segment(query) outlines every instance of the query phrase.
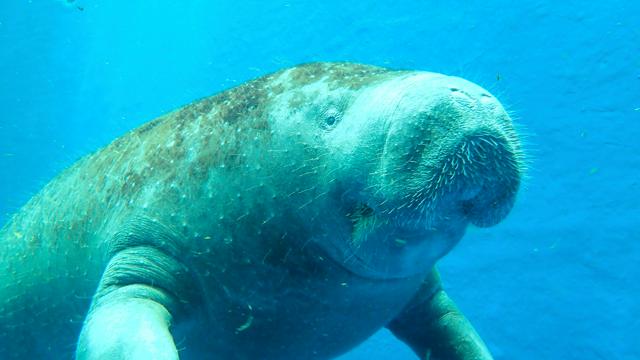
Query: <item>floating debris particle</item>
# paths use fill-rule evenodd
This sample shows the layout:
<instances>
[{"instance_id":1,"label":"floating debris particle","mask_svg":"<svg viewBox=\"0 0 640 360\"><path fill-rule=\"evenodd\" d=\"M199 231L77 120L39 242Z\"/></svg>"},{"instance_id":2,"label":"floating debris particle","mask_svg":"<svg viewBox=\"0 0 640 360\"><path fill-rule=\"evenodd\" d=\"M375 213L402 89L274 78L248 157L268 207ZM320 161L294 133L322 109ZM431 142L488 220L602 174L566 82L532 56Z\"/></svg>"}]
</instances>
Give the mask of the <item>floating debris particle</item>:
<instances>
[{"instance_id":1,"label":"floating debris particle","mask_svg":"<svg viewBox=\"0 0 640 360\"><path fill-rule=\"evenodd\" d=\"M247 330L252 324L254 318L252 314L252 309L251 305L248 305L250 312L248 317L244 324L243 324L237 328L236 329L236 333L238 333Z\"/></svg>"},{"instance_id":2,"label":"floating debris particle","mask_svg":"<svg viewBox=\"0 0 640 360\"><path fill-rule=\"evenodd\" d=\"M397 238L394 241L395 245L399 247L404 247L407 243L407 241L403 239Z\"/></svg>"}]
</instances>

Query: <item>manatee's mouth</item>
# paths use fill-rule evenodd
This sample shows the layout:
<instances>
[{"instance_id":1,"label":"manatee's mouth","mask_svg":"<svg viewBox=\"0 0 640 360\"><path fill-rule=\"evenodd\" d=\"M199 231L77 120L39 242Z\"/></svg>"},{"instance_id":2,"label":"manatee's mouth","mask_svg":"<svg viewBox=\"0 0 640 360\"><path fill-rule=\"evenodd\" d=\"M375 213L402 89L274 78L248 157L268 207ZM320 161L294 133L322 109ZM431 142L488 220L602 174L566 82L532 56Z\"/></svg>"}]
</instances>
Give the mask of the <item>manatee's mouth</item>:
<instances>
[{"instance_id":1,"label":"manatee's mouth","mask_svg":"<svg viewBox=\"0 0 640 360\"><path fill-rule=\"evenodd\" d=\"M408 177L396 176L396 193L401 194L394 198L373 196L360 198L348 215L353 227L351 239L344 250L343 265L354 272L368 277L385 278L405 277L429 270L438 259L446 254L462 237L469 223L482 227L492 226L503 220L512 208L520 182L519 160L506 139L483 132L477 132L464 138L447 151L447 155L415 167Z\"/></svg>"},{"instance_id":2,"label":"manatee's mouth","mask_svg":"<svg viewBox=\"0 0 640 360\"><path fill-rule=\"evenodd\" d=\"M430 270L436 260L444 255L462 236L466 226L456 221L437 228L430 228L423 224L403 220L402 216L397 217L381 214L364 202L357 204L348 216L352 227L352 231L349 238L337 249L332 258L344 268L358 276L374 279L397 279L423 274Z\"/></svg>"}]
</instances>

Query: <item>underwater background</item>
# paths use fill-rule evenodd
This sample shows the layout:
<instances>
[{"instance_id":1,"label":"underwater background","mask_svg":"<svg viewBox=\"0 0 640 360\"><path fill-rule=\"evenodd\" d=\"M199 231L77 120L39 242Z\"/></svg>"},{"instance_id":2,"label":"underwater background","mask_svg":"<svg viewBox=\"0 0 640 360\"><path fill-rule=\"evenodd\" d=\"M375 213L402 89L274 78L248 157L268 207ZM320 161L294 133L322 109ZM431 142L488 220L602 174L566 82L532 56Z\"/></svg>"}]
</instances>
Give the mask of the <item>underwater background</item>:
<instances>
[{"instance_id":1,"label":"underwater background","mask_svg":"<svg viewBox=\"0 0 640 360\"><path fill-rule=\"evenodd\" d=\"M208 1L202 0L115 1L3 0L0 4L0 225L59 171L131 129L170 110L280 68L311 61L350 61L397 68L427 70L465 77L492 91L514 114L530 157L528 176L512 214L500 225L487 229L470 229L460 245L439 263L445 287L477 329L497 359L640 359L640 1L407 1ZM415 359L409 349L384 330L340 360Z\"/></svg>"}]
</instances>

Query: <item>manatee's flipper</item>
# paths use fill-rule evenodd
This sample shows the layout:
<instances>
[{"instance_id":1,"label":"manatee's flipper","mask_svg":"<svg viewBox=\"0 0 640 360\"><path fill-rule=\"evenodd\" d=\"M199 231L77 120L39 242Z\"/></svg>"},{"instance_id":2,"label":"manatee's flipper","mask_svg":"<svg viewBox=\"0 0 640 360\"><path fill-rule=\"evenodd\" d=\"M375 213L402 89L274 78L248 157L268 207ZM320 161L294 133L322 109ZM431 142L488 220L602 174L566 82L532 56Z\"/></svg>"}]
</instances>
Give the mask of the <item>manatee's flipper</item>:
<instances>
[{"instance_id":1,"label":"manatee's flipper","mask_svg":"<svg viewBox=\"0 0 640 360\"><path fill-rule=\"evenodd\" d=\"M425 282L421 290L399 315L387 326L396 337L408 344L421 359L434 360L489 360L493 359L485 345L471 324L442 289L437 271L434 269L430 277Z\"/></svg>"},{"instance_id":2,"label":"manatee's flipper","mask_svg":"<svg viewBox=\"0 0 640 360\"><path fill-rule=\"evenodd\" d=\"M77 346L76 355L77 360L112 359L129 359L133 360L152 359L169 360L178 359L178 353L170 329L172 322L181 314L185 287L189 285L187 268L168 251L157 244L167 244L166 239L158 238L148 242L146 237L132 236L130 233L115 242L115 251L104 273L83 326Z\"/></svg>"}]
</instances>

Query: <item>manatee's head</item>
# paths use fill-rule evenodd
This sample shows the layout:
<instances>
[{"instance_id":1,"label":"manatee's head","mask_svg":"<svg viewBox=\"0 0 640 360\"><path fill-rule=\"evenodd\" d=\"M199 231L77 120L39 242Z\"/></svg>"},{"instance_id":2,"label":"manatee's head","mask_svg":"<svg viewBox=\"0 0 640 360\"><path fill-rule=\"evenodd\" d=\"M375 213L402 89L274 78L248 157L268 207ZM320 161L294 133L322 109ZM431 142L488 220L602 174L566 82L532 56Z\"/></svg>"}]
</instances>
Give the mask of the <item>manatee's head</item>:
<instances>
[{"instance_id":1,"label":"manatee's head","mask_svg":"<svg viewBox=\"0 0 640 360\"><path fill-rule=\"evenodd\" d=\"M337 205L327 217L334 222L336 231L322 241L322 245L336 262L358 275L373 278L399 278L425 273L460 240L469 224L480 227L493 226L506 217L513 205L523 172L523 162L520 143L510 117L497 99L482 88L464 79L427 72L395 71L357 65L326 65L314 74L315 80L306 84L306 94L315 93L312 101L307 99L302 107L307 106L306 117L317 118L319 133L315 135L328 150L324 157L328 163L321 177Z\"/></svg>"}]
</instances>

